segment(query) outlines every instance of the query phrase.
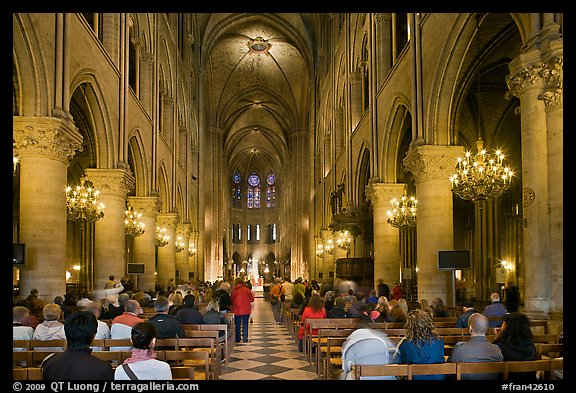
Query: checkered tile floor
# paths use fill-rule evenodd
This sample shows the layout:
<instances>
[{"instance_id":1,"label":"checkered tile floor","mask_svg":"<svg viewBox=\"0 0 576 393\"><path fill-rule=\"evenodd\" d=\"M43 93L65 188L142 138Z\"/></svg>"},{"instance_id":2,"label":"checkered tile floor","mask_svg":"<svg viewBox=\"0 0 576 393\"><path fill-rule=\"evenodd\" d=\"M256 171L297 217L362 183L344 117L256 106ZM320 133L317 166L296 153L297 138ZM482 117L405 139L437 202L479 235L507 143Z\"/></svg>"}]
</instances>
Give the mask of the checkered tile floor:
<instances>
[{"instance_id":1,"label":"checkered tile floor","mask_svg":"<svg viewBox=\"0 0 576 393\"><path fill-rule=\"evenodd\" d=\"M292 338L284 325L275 325L271 305L261 297L261 293L255 293L255 305L252 315L253 323L249 323L249 330L248 337L252 341L248 343L235 343L228 366L222 364L220 379L225 380L317 380L317 375L313 366L309 365L307 358L298 349L296 340Z\"/></svg>"}]
</instances>

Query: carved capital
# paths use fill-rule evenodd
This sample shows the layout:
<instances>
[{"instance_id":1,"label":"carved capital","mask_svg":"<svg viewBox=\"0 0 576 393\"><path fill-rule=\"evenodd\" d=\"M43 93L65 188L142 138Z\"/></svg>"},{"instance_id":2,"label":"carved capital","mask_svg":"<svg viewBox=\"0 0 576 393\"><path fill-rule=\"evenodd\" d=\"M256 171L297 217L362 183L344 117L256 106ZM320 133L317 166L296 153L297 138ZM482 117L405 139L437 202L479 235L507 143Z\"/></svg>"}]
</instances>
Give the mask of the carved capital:
<instances>
[{"instance_id":1,"label":"carved capital","mask_svg":"<svg viewBox=\"0 0 576 393\"><path fill-rule=\"evenodd\" d=\"M544 67L541 73L543 78L545 79L545 90L539 97L539 99L543 100L547 109L551 107L563 106L563 57L556 57Z\"/></svg>"},{"instance_id":2,"label":"carved capital","mask_svg":"<svg viewBox=\"0 0 576 393\"><path fill-rule=\"evenodd\" d=\"M155 216L160 212L162 203L157 197L145 197L129 196L128 200L131 206L136 210L142 211L144 215Z\"/></svg>"},{"instance_id":3,"label":"carved capital","mask_svg":"<svg viewBox=\"0 0 576 393\"><path fill-rule=\"evenodd\" d=\"M156 224L159 226L164 227L168 229L175 229L178 219L178 215L175 213L159 213L157 216L156 220Z\"/></svg>"},{"instance_id":4,"label":"carved capital","mask_svg":"<svg viewBox=\"0 0 576 393\"><path fill-rule=\"evenodd\" d=\"M103 195L107 194L124 196L132 190L135 184L135 180L129 168L121 169L97 169L89 168L85 170L86 176L93 184L96 188L100 190Z\"/></svg>"},{"instance_id":5,"label":"carved capital","mask_svg":"<svg viewBox=\"0 0 576 393\"><path fill-rule=\"evenodd\" d=\"M508 99L514 96L520 97L524 91L530 88L539 87L543 85L544 81L542 71L546 68L546 64L542 62L538 62L535 64L520 68L514 73L507 76L506 78L506 82L510 90L504 95Z\"/></svg>"},{"instance_id":6,"label":"carved capital","mask_svg":"<svg viewBox=\"0 0 576 393\"><path fill-rule=\"evenodd\" d=\"M376 26L380 27L384 25L390 25L391 23L391 14L389 13L374 13L374 18Z\"/></svg>"},{"instance_id":7,"label":"carved capital","mask_svg":"<svg viewBox=\"0 0 576 393\"><path fill-rule=\"evenodd\" d=\"M47 158L56 159L67 164L73 157L78 152L82 151L82 137L77 128L72 124L61 119L48 117L35 117L13 116L13 150L20 156L43 156Z\"/></svg>"},{"instance_id":8,"label":"carved capital","mask_svg":"<svg viewBox=\"0 0 576 393\"><path fill-rule=\"evenodd\" d=\"M381 207L388 206L392 198L399 198L405 192L406 188L405 184L401 183L374 183L367 188L365 193L367 198L368 198L374 207Z\"/></svg>"},{"instance_id":9,"label":"carved capital","mask_svg":"<svg viewBox=\"0 0 576 393\"><path fill-rule=\"evenodd\" d=\"M439 179L444 179L448 180L455 170L457 157L462 155L464 152L463 146L446 146L424 145L422 146L417 146L410 150L403 161L405 166L413 175L417 183L420 182Z\"/></svg>"},{"instance_id":10,"label":"carved capital","mask_svg":"<svg viewBox=\"0 0 576 393\"><path fill-rule=\"evenodd\" d=\"M183 237L184 239L188 239L189 238L191 225L188 223L178 223L176 227L176 234Z\"/></svg>"}]
</instances>

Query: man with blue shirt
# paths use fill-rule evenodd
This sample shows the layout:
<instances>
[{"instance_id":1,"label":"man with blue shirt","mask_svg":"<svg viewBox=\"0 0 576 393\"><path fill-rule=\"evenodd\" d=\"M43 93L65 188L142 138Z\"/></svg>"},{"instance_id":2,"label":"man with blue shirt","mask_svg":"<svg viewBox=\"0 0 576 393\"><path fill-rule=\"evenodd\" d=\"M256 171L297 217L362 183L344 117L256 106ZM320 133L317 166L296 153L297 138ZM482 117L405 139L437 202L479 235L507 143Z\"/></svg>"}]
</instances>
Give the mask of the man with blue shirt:
<instances>
[{"instance_id":1,"label":"man with blue shirt","mask_svg":"<svg viewBox=\"0 0 576 393\"><path fill-rule=\"evenodd\" d=\"M500 297L498 293L492 293L490 297L491 299L491 304L485 307L481 314L485 315L489 320L489 328L500 327L502 324L502 317L507 313L505 305L500 301Z\"/></svg>"}]
</instances>

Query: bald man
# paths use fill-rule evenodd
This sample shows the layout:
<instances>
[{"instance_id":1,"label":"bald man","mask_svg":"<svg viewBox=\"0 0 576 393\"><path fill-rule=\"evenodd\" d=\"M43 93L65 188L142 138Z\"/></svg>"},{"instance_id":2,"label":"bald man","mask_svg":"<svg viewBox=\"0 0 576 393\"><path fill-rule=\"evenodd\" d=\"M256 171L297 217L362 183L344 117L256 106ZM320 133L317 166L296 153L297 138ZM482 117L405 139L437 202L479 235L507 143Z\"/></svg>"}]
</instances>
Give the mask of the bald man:
<instances>
[{"instance_id":1,"label":"bald man","mask_svg":"<svg viewBox=\"0 0 576 393\"><path fill-rule=\"evenodd\" d=\"M450 362L484 362L503 361L503 356L500 349L497 345L490 343L485 336L489 326L488 318L480 313L473 313L469 319L470 340L456 343L454 347L451 355L448 360ZM491 374L467 374L462 375L462 379L498 379L498 374Z\"/></svg>"}]
</instances>

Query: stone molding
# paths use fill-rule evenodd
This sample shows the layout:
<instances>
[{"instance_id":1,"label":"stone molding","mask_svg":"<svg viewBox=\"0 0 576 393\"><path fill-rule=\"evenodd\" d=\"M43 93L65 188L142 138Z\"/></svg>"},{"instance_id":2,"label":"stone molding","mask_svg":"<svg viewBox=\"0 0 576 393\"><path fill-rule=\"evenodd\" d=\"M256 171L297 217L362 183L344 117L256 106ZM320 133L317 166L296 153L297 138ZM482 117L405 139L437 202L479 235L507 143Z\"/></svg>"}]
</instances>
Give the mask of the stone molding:
<instances>
[{"instance_id":1,"label":"stone molding","mask_svg":"<svg viewBox=\"0 0 576 393\"><path fill-rule=\"evenodd\" d=\"M406 168L413 174L416 181L421 182L432 180L440 179L444 178L449 185L449 177L452 175L456 167L456 161L457 157L463 155L464 151L462 146L446 146L424 145L422 146L417 146L410 150L403 161Z\"/></svg>"},{"instance_id":2,"label":"stone molding","mask_svg":"<svg viewBox=\"0 0 576 393\"><path fill-rule=\"evenodd\" d=\"M509 99L514 96L519 97L526 89L543 86L544 80L542 72L545 68L546 64L540 61L535 64L519 68L516 72L506 76L506 82L510 90L505 93L505 97Z\"/></svg>"},{"instance_id":3,"label":"stone molding","mask_svg":"<svg viewBox=\"0 0 576 393\"><path fill-rule=\"evenodd\" d=\"M538 98L544 101L546 108L553 108L563 105L563 57L555 57L542 71L542 75L546 82L545 90Z\"/></svg>"},{"instance_id":4,"label":"stone molding","mask_svg":"<svg viewBox=\"0 0 576 393\"><path fill-rule=\"evenodd\" d=\"M56 118L29 117L13 116L13 150L18 156L35 155L44 156L51 159L56 159L64 163L68 164L75 154L82 151L82 142L83 138L76 127L60 119Z\"/></svg>"}]
</instances>

